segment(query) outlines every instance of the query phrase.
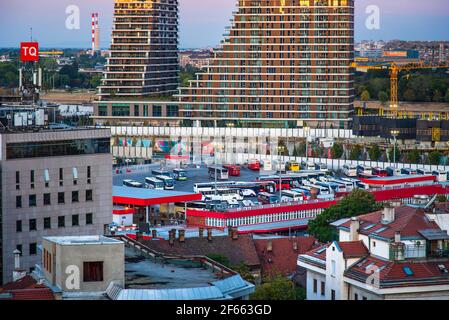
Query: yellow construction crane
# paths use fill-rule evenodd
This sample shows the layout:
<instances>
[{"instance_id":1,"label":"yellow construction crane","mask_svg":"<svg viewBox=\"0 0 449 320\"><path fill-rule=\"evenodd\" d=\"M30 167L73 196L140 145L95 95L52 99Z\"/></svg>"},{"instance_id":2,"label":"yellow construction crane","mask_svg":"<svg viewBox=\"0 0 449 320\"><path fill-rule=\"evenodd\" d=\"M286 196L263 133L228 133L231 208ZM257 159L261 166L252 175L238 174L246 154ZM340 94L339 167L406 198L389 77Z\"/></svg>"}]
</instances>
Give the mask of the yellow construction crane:
<instances>
[{"instance_id":1,"label":"yellow construction crane","mask_svg":"<svg viewBox=\"0 0 449 320\"><path fill-rule=\"evenodd\" d=\"M398 86L398 76L401 71L410 71L422 69L434 69L449 68L449 66L447 63L441 64L428 64L423 62L399 64L394 62L386 64L378 65L361 65L356 62L352 62L350 66L353 68L368 70L389 70L390 76L390 110L393 117L397 118L399 111ZM381 107L380 111L380 115L384 115L384 111ZM360 109L359 115L361 111Z\"/></svg>"}]
</instances>

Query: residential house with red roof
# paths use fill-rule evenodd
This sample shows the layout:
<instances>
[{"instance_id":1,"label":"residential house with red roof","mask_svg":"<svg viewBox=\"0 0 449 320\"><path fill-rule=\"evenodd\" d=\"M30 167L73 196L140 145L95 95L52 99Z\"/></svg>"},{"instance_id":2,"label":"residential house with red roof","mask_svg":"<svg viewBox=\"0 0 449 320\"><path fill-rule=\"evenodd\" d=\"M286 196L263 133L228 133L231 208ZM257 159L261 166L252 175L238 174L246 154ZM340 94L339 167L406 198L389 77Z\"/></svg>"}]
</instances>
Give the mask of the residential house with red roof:
<instances>
[{"instance_id":1,"label":"residential house with red roof","mask_svg":"<svg viewBox=\"0 0 449 320\"><path fill-rule=\"evenodd\" d=\"M417 299L449 299L449 237L447 229L443 229L446 212L428 211L407 206L390 206L381 210L351 219L339 225L339 240L316 248L298 257L298 266L307 269L307 298L313 300L364 300Z\"/></svg>"}]
</instances>

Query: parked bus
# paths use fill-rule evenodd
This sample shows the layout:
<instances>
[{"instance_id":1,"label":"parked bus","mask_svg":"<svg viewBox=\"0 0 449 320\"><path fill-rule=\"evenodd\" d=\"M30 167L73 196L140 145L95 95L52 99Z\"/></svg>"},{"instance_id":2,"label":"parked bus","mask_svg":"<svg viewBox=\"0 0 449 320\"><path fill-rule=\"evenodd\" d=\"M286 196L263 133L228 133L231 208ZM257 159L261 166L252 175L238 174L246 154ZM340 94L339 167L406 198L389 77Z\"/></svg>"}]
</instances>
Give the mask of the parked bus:
<instances>
[{"instance_id":1,"label":"parked bus","mask_svg":"<svg viewBox=\"0 0 449 320\"><path fill-rule=\"evenodd\" d=\"M389 176L394 176L399 175L401 174L401 170L397 168L389 167L386 168L387 174Z\"/></svg>"},{"instance_id":2,"label":"parked bus","mask_svg":"<svg viewBox=\"0 0 449 320\"><path fill-rule=\"evenodd\" d=\"M302 169L304 170L311 171L316 170L315 164L312 162L302 162Z\"/></svg>"},{"instance_id":3,"label":"parked bus","mask_svg":"<svg viewBox=\"0 0 449 320\"><path fill-rule=\"evenodd\" d=\"M438 181L441 182L447 182L448 180L448 175L446 171L438 170L434 170L436 171L432 171L432 175L436 176Z\"/></svg>"},{"instance_id":4,"label":"parked bus","mask_svg":"<svg viewBox=\"0 0 449 320\"><path fill-rule=\"evenodd\" d=\"M414 169L408 168L402 168L401 170L401 174L404 175L416 175L417 173L418 172Z\"/></svg>"},{"instance_id":5,"label":"parked bus","mask_svg":"<svg viewBox=\"0 0 449 320\"><path fill-rule=\"evenodd\" d=\"M316 163L315 166L315 170L326 171L328 170L328 168L327 164L323 163Z\"/></svg>"},{"instance_id":6,"label":"parked bus","mask_svg":"<svg viewBox=\"0 0 449 320\"><path fill-rule=\"evenodd\" d=\"M342 168L344 175L346 175L348 177L357 177L357 167L354 165L345 164Z\"/></svg>"},{"instance_id":7,"label":"parked bus","mask_svg":"<svg viewBox=\"0 0 449 320\"><path fill-rule=\"evenodd\" d=\"M279 203L279 199L277 196L267 193L260 193L258 197L258 201L263 204L265 205L268 204L274 204Z\"/></svg>"},{"instance_id":8,"label":"parked bus","mask_svg":"<svg viewBox=\"0 0 449 320\"><path fill-rule=\"evenodd\" d=\"M135 188L144 188L144 185L142 183L129 179L125 179L127 180L123 180L123 186Z\"/></svg>"},{"instance_id":9,"label":"parked bus","mask_svg":"<svg viewBox=\"0 0 449 320\"><path fill-rule=\"evenodd\" d=\"M271 160L267 159L266 159L264 160L263 161L263 170L266 171L272 171L273 169L272 163Z\"/></svg>"},{"instance_id":10,"label":"parked bus","mask_svg":"<svg viewBox=\"0 0 449 320\"><path fill-rule=\"evenodd\" d=\"M377 167L372 169L372 175L374 176L383 177L387 177L388 175L388 173L386 169L383 169L379 167Z\"/></svg>"},{"instance_id":11,"label":"parked bus","mask_svg":"<svg viewBox=\"0 0 449 320\"><path fill-rule=\"evenodd\" d=\"M295 161L288 161L286 164L286 171L288 171L295 172L300 170L301 168L299 163Z\"/></svg>"},{"instance_id":12,"label":"parked bus","mask_svg":"<svg viewBox=\"0 0 449 320\"><path fill-rule=\"evenodd\" d=\"M343 184L338 183L334 182L326 181L328 182L316 182L316 185L329 189L329 188L333 191L331 192L337 193L346 192L346 186Z\"/></svg>"},{"instance_id":13,"label":"parked bus","mask_svg":"<svg viewBox=\"0 0 449 320\"><path fill-rule=\"evenodd\" d=\"M228 169L222 167L218 167L212 166L208 168L208 170L210 178L215 178L215 176L216 176L218 180L229 180Z\"/></svg>"},{"instance_id":14,"label":"parked bus","mask_svg":"<svg viewBox=\"0 0 449 320\"><path fill-rule=\"evenodd\" d=\"M203 200L206 201L222 201L235 200L239 201L243 200L243 197L235 192L235 190L225 189L218 189L215 191L216 190L211 190L208 192L205 191L201 194L203 194Z\"/></svg>"},{"instance_id":15,"label":"parked bus","mask_svg":"<svg viewBox=\"0 0 449 320\"><path fill-rule=\"evenodd\" d=\"M156 176L156 178L164 183L164 189L167 190L174 190L175 186L175 184L174 179L168 176Z\"/></svg>"},{"instance_id":16,"label":"parked bus","mask_svg":"<svg viewBox=\"0 0 449 320\"><path fill-rule=\"evenodd\" d=\"M153 169L152 172L153 175L156 176L160 175L163 176L169 176L171 175L169 171L164 169Z\"/></svg>"},{"instance_id":17,"label":"parked bus","mask_svg":"<svg viewBox=\"0 0 449 320\"><path fill-rule=\"evenodd\" d=\"M260 169L260 161L255 159L253 159L248 161L248 169L255 171L259 171Z\"/></svg>"},{"instance_id":18,"label":"parked bus","mask_svg":"<svg viewBox=\"0 0 449 320\"><path fill-rule=\"evenodd\" d=\"M290 177L282 177L275 175L270 175L266 176L260 176L256 179L259 181L271 181L275 183L276 185L276 190L279 190L280 188L279 184L281 181L281 186L283 190L287 189L288 190L289 188L290 190L293 185L293 179Z\"/></svg>"},{"instance_id":19,"label":"parked bus","mask_svg":"<svg viewBox=\"0 0 449 320\"><path fill-rule=\"evenodd\" d=\"M240 176L241 172L241 170L240 166L234 165L225 165L222 167L228 170L228 175L231 176Z\"/></svg>"},{"instance_id":20,"label":"parked bus","mask_svg":"<svg viewBox=\"0 0 449 320\"><path fill-rule=\"evenodd\" d=\"M290 190L286 190L281 192L281 202L300 202L304 201L304 193L294 191Z\"/></svg>"},{"instance_id":21,"label":"parked bus","mask_svg":"<svg viewBox=\"0 0 449 320\"><path fill-rule=\"evenodd\" d=\"M422 175L431 175L433 174L432 171L423 169L417 169L416 172L417 174Z\"/></svg>"},{"instance_id":22,"label":"parked bus","mask_svg":"<svg viewBox=\"0 0 449 320\"><path fill-rule=\"evenodd\" d=\"M357 174L360 176L372 176L372 168L369 166L362 165L358 165L357 168Z\"/></svg>"},{"instance_id":23,"label":"parked bus","mask_svg":"<svg viewBox=\"0 0 449 320\"><path fill-rule=\"evenodd\" d=\"M350 192L354 190L356 188L356 184L353 182L344 180L342 177L342 179L338 179L334 178L336 179L329 179L329 181L337 183L342 184L345 186L346 192Z\"/></svg>"},{"instance_id":24,"label":"parked bus","mask_svg":"<svg viewBox=\"0 0 449 320\"><path fill-rule=\"evenodd\" d=\"M179 181L184 181L188 180L187 173L187 171L183 169L175 169L173 170L174 178Z\"/></svg>"},{"instance_id":25,"label":"parked bus","mask_svg":"<svg viewBox=\"0 0 449 320\"><path fill-rule=\"evenodd\" d=\"M329 195L333 193L331 187L327 186L317 185L309 185L308 187L312 189L317 189L318 191L318 195Z\"/></svg>"},{"instance_id":26,"label":"parked bus","mask_svg":"<svg viewBox=\"0 0 449 320\"><path fill-rule=\"evenodd\" d=\"M151 189L160 190L164 190L165 186L163 181L154 177L146 177L145 180L145 184L146 188Z\"/></svg>"}]
</instances>

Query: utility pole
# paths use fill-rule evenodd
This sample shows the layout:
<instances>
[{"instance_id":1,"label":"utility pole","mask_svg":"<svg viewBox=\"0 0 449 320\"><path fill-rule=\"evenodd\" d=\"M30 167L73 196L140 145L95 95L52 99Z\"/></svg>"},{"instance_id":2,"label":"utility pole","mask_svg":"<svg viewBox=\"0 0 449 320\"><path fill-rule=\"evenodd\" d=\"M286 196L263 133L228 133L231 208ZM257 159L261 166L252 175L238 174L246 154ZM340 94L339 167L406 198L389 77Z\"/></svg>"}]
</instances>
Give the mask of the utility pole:
<instances>
[{"instance_id":1,"label":"utility pole","mask_svg":"<svg viewBox=\"0 0 449 320\"><path fill-rule=\"evenodd\" d=\"M392 137L393 135L394 141L393 156L394 168L397 169L396 152L397 137L399 134L400 133L399 130L392 130L391 133Z\"/></svg>"}]
</instances>

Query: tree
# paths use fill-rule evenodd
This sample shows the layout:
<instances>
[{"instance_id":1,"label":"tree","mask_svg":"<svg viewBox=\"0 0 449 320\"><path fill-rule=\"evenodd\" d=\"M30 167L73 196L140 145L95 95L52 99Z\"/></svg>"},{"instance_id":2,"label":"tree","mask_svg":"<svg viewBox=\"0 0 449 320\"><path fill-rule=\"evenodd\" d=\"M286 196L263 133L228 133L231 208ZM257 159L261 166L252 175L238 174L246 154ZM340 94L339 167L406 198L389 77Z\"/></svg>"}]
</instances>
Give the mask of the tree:
<instances>
[{"instance_id":1,"label":"tree","mask_svg":"<svg viewBox=\"0 0 449 320\"><path fill-rule=\"evenodd\" d=\"M370 94L368 90L366 90L362 92L361 96L361 100L365 102L370 100L371 96L370 98Z\"/></svg>"},{"instance_id":2,"label":"tree","mask_svg":"<svg viewBox=\"0 0 449 320\"><path fill-rule=\"evenodd\" d=\"M360 146L358 145L354 145L353 147L352 145L349 156L350 160L359 160L360 156L361 156L362 150Z\"/></svg>"},{"instance_id":3,"label":"tree","mask_svg":"<svg viewBox=\"0 0 449 320\"><path fill-rule=\"evenodd\" d=\"M445 99L444 97L445 102L448 102L449 104L449 90L448 88L446 92Z\"/></svg>"},{"instance_id":4,"label":"tree","mask_svg":"<svg viewBox=\"0 0 449 320\"><path fill-rule=\"evenodd\" d=\"M378 145L376 144L374 144L369 151L370 160L373 161L378 161L381 156L382 153Z\"/></svg>"},{"instance_id":5,"label":"tree","mask_svg":"<svg viewBox=\"0 0 449 320\"><path fill-rule=\"evenodd\" d=\"M339 143L334 143L333 147L332 145L331 154L333 159L337 159L341 158L344 152L343 146Z\"/></svg>"},{"instance_id":6,"label":"tree","mask_svg":"<svg viewBox=\"0 0 449 320\"><path fill-rule=\"evenodd\" d=\"M432 165L439 165L442 156L441 152L437 151L434 151L429 154L429 163Z\"/></svg>"},{"instance_id":7,"label":"tree","mask_svg":"<svg viewBox=\"0 0 449 320\"><path fill-rule=\"evenodd\" d=\"M442 102L443 98L439 90L435 90L434 94L433 95L433 101L436 102Z\"/></svg>"},{"instance_id":8,"label":"tree","mask_svg":"<svg viewBox=\"0 0 449 320\"><path fill-rule=\"evenodd\" d=\"M388 94L384 91L380 91L378 95L378 98L382 105L385 105L388 100Z\"/></svg>"},{"instance_id":9,"label":"tree","mask_svg":"<svg viewBox=\"0 0 449 320\"><path fill-rule=\"evenodd\" d=\"M416 164L420 162L420 153L415 147L415 149L409 152L407 156L408 162L414 164Z\"/></svg>"},{"instance_id":10,"label":"tree","mask_svg":"<svg viewBox=\"0 0 449 320\"><path fill-rule=\"evenodd\" d=\"M392 147L388 150L388 154L389 156L390 162L398 162L400 160L401 156L401 152L398 145L396 143L396 159L394 159L394 147Z\"/></svg>"},{"instance_id":11,"label":"tree","mask_svg":"<svg viewBox=\"0 0 449 320\"><path fill-rule=\"evenodd\" d=\"M257 287L254 293L250 297L251 300L305 300L306 297L305 290L296 286L294 282L282 276L278 275L270 279L261 285Z\"/></svg>"},{"instance_id":12,"label":"tree","mask_svg":"<svg viewBox=\"0 0 449 320\"><path fill-rule=\"evenodd\" d=\"M446 195L441 194L437 196L436 201L441 203L442 201L443 203L448 201L448 199Z\"/></svg>"},{"instance_id":13,"label":"tree","mask_svg":"<svg viewBox=\"0 0 449 320\"><path fill-rule=\"evenodd\" d=\"M403 97L405 101L416 101L416 97L414 91L412 89L408 89L404 92Z\"/></svg>"},{"instance_id":14,"label":"tree","mask_svg":"<svg viewBox=\"0 0 449 320\"><path fill-rule=\"evenodd\" d=\"M230 267L230 262L228 257L222 254L218 253L210 253L206 255L209 258L227 267Z\"/></svg>"},{"instance_id":15,"label":"tree","mask_svg":"<svg viewBox=\"0 0 449 320\"><path fill-rule=\"evenodd\" d=\"M242 278L247 281L250 282L254 283L255 281L255 279L253 275L250 270L249 266L246 263L242 262L240 264L231 266L231 270L232 269L241 275Z\"/></svg>"},{"instance_id":16,"label":"tree","mask_svg":"<svg viewBox=\"0 0 449 320\"><path fill-rule=\"evenodd\" d=\"M379 210L382 206L381 204L377 203L373 195L368 191L360 189L356 189L337 203L337 204L326 209L313 220L309 221L308 228L308 233L316 237L320 242L328 242L336 239L337 237L335 229L330 224L331 222L339 220L339 219L348 218L372 212Z\"/></svg>"}]
</instances>

